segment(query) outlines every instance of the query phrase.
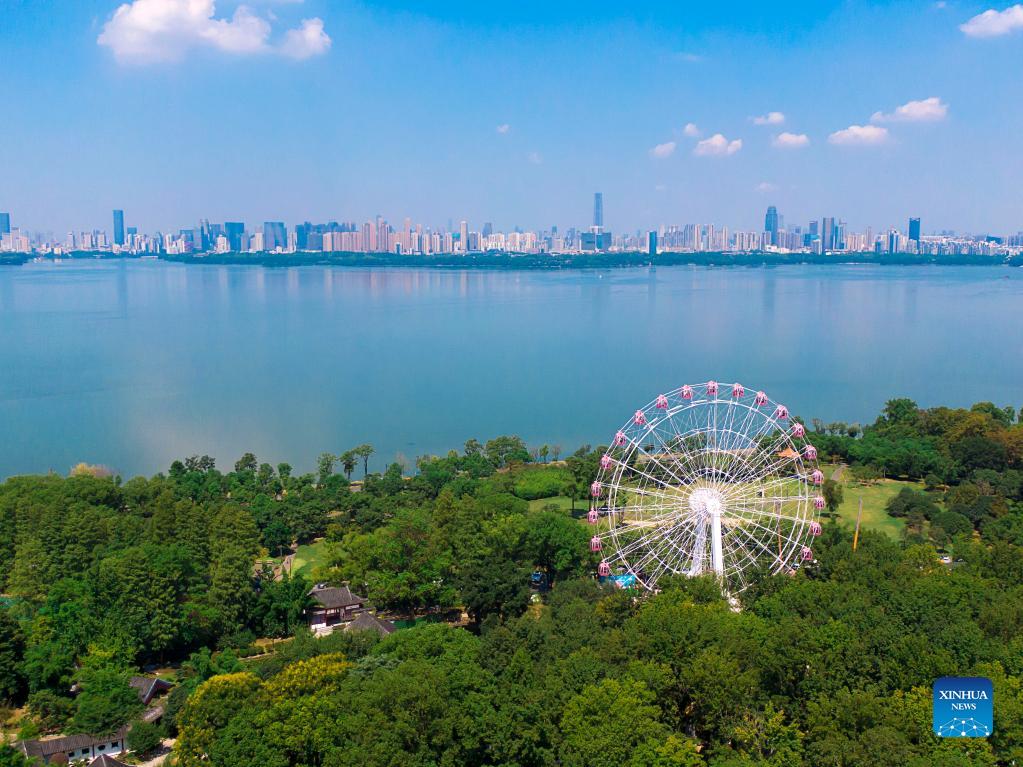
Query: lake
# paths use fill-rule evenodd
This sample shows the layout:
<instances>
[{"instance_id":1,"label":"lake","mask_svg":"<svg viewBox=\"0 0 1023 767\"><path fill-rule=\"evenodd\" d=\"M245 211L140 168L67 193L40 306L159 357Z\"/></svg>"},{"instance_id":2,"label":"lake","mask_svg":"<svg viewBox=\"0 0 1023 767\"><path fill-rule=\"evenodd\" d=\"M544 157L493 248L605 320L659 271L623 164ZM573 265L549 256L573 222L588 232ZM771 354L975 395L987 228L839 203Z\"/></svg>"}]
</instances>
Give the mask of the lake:
<instances>
[{"instance_id":1,"label":"lake","mask_svg":"<svg viewBox=\"0 0 1023 767\"><path fill-rule=\"evenodd\" d=\"M571 452L581 443L606 441L629 415L664 390L713 378L763 390L804 418L869 422L892 396L910 396L922 405L1023 404L1023 270L995 267L796 266L773 268L672 267L572 272L474 271L313 267L266 269L115 260L36 263L0 269L0 475L67 470L78 461L103 464L127 475L165 471L172 459L207 453L227 468L246 450L269 462L289 461L299 470L312 470L317 454L369 442L378 449L370 467L459 447L468 439L516 433L532 445L548 442Z\"/></svg>"}]
</instances>

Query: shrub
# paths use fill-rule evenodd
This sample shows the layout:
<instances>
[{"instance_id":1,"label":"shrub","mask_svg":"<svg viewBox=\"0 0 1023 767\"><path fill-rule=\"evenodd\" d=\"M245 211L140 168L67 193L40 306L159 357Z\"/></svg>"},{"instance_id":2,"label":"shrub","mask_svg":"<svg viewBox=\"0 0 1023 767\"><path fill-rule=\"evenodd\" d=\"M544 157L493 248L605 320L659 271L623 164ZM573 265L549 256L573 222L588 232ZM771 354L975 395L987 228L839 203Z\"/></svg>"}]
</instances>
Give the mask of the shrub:
<instances>
[{"instance_id":1,"label":"shrub","mask_svg":"<svg viewBox=\"0 0 1023 767\"><path fill-rule=\"evenodd\" d=\"M143 754L153 751L161 745L163 738L162 728L155 723L147 722L139 720L133 723L127 734L127 745L134 753Z\"/></svg>"}]
</instances>

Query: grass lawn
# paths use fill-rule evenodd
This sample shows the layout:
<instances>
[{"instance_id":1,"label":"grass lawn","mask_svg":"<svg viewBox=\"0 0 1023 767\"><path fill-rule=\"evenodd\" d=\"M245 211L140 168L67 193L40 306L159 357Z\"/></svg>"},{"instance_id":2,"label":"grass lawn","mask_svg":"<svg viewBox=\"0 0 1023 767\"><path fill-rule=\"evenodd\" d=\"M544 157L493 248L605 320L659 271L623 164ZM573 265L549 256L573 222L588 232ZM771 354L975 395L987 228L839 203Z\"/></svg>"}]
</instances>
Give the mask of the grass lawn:
<instances>
[{"instance_id":1,"label":"grass lawn","mask_svg":"<svg viewBox=\"0 0 1023 767\"><path fill-rule=\"evenodd\" d=\"M861 529L871 529L883 532L893 538L900 538L905 525L905 520L890 517L885 510L886 503L904 487L909 487L916 490L923 490L923 483L892 480L888 479L869 484L859 484L846 475L842 482L843 488L843 501L837 511L841 522L851 528L855 527L860 498L864 499Z\"/></svg>"},{"instance_id":2,"label":"grass lawn","mask_svg":"<svg viewBox=\"0 0 1023 767\"><path fill-rule=\"evenodd\" d=\"M570 512L572 508L572 500L568 497L558 496L556 497L546 498L529 501L529 511L533 512L540 511L547 505L553 505L566 512ZM588 508L587 501L581 500L575 501L576 513L585 515Z\"/></svg>"},{"instance_id":3,"label":"grass lawn","mask_svg":"<svg viewBox=\"0 0 1023 767\"><path fill-rule=\"evenodd\" d=\"M297 574L304 571L307 576L312 570L312 569L324 563L326 541L321 540L313 543L300 545L297 549L292 564L292 572Z\"/></svg>"}]
</instances>

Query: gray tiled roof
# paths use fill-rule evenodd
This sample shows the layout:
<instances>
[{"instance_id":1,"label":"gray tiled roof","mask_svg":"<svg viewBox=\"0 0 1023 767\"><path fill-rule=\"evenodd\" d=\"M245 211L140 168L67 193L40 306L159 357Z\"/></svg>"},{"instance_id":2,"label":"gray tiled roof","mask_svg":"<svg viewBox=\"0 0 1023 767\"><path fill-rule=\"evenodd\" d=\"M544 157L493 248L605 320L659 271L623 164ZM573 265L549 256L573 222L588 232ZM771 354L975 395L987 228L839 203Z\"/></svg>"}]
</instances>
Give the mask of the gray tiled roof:
<instances>
[{"instance_id":1,"label":"gray tiled roof","mask_svg":"<svg viewBox=\"0 0 1023 767\"><path fill-rule=\"evenodd\" d=\"M378 632L382 636L386 636L394 632L396 628L390 621L386 621L381 619L369 612L361 612L350 622L344 627L344 631L350 631L369 630Z\"/></svg>"},{"instance_id":2,"label":"gray tiled roof","mask_svg":"<svg viewBox=\"0 0 1023 767\"><path fill-rule=\"evenodd\" d=\"M364 604L366 600L352 593L347 584L337 587L333 587L320 584L310 590L309 595L318 602L321 607L329 609L360 606Z\"/></svg>"},{"instance_id":3,"label":"gray tiled roof","mask_svg":"<svg viewBox=\"0 0 1023 767\"><path fill-rule=\"evenodd\" d=\"M26 740L18 744L19 748L26 756L47 758L58 753L66 753L77 750L124 739L128 727L124 726L110 736L103 738L96 738L87 734L78 734L40 740Z\"/></svg>"}]
</instances>

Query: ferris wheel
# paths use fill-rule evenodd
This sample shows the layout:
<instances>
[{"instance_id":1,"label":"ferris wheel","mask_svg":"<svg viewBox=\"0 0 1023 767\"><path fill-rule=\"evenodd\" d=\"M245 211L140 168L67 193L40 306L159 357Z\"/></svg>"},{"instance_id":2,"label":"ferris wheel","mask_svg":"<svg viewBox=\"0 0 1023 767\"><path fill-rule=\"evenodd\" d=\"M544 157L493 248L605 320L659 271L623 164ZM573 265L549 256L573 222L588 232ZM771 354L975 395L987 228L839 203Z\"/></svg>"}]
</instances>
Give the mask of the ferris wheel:
<instances>
[{"instance_id":1,"label":"ferris wheel","mask_svg":"<svg viewBox=\"0 0 1023 767\"><path fill-rule=\"evenodd\" d=\"M684 386L661 395L639 410L616 432L609 448L600 458L600 472L591 486L592 503L587 520L596 528L589 547L602 556L597 575L623 585L637 584L652 591L660 578L671 575L717 574L726 592L735 594L748 586L753 570L764 568L773 573L791 572L813 559L811 541L823 531L817 517L826 504L820 490L825 477L817 464L817 449L806 441L805 426L792 420L786 406L771 401L763 391L748 391L742 384L710 382Z\"/></svg>"}]
</instances>

